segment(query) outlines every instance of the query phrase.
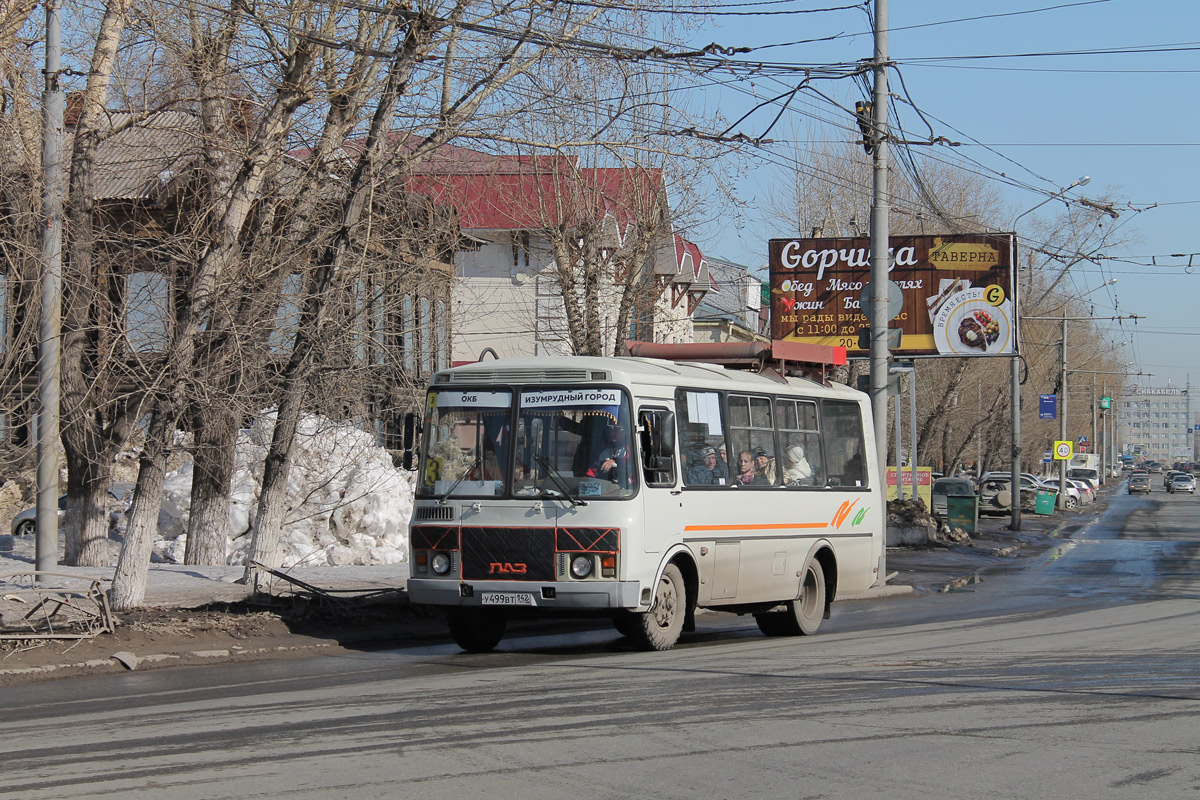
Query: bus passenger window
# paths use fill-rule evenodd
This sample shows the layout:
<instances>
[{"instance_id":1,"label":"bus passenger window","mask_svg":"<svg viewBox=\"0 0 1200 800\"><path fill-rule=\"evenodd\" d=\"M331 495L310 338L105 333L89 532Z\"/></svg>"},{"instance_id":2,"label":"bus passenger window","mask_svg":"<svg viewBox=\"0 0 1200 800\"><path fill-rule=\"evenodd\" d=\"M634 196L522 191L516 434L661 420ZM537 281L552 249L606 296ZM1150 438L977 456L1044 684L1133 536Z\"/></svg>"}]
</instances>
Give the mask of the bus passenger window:
<instances>
[{"instance_id":1,"label":"bus passenger window","mask_svg":"<svg viewBox=\"0 0 1200 800\"><path fill-rule=\"evenodd\" d=\"M821 424L829 485L845 487L867 487L869 483L863 457L863 428L859 407L851 402L826 400L821 403Z\"/></svg>"},{"instance_id":2,"label":"bus passenger window","mask_svg":"<svg viewBox=\"0 0 1200 800\"><path fill-rule=\"evenodd\" d=\"M775 456L775 441L770 399L765 397L732 395L728 396L730 438L739 461L733 468L738 474L735 482L744 485L774 485L779 483L777 470L778 466ZM749 470L744 462L748 454L750 461Z\"/></svg>"},{"instance_id":3,"label":"bus passenger window","mask_svg":"<svg viewBox=\"0 0 1200 800\"><path fill-rule=\"evenodd\" d=\"M721 398L719 392L679 389L676 394L679 435L678 443L683 469L683 482L685 486L721 486L730 484L730 466L724 457L726 447Z\"/></svg>"},{"instance_id":4,"label":"bus passenger window","mask_svg":"<svg viewBox=\"0 0 1200 800\"><path fill-rule=\"evenodd\" d=\"M822 487L826 484L822 462L820 434L818 427L816 401L780 399L776 401L777 424L783 455L783 485L788 486L805 486Z\"/></svg>"}]
</instances>

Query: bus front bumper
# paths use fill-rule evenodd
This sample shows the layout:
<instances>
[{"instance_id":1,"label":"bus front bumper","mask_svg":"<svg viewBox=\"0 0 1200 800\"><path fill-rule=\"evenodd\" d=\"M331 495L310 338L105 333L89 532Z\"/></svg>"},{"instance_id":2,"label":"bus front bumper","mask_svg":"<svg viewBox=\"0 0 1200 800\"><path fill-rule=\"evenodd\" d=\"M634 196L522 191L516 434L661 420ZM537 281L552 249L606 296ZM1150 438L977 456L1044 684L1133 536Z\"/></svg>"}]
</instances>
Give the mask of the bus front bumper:
<instances>
[{"instance_id":1,"label":"bus front bumper","mask_svg":"<svg viewBox=\"0 0 1200 800\"><path fill-rule=\"evenodd\" d=\"M409 578L406 589L412 603L433 605L505 608L582 609L636 609L639 605L640 583L636 581L519 582L505 581L484 581L464 582L440 579Z\"/></svg>"}]
</instances>

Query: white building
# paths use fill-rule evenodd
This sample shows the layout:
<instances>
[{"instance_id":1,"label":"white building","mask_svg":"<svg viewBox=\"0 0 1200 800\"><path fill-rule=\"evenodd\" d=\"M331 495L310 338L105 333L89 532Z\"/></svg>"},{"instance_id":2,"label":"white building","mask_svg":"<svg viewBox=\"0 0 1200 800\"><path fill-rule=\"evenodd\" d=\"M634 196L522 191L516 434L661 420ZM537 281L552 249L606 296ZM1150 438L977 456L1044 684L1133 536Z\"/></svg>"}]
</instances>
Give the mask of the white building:
<instances>
[{"instance_id":1,"label":"white building","mask_svg":"<svg viewBox=\"0 0 1200 800\"><path fill-rule=\"evenodd\" d=\"M1146 459L1166 462L1195 460L1200 457L1197 453L1195 430L1200 421L1197 416L1200 407L1193 407L1191 388L1135 386L1129 388L1115 401L1116 421L1116 442L1120 452L1128 455L1145 454Z\"/></svg>"},{"instance_id":2,"label":"white building","mask_svg":"<svg viewBox=\"0 0 1200 800\"><path fill-rule=\"evenodd\" d=\"M452 299L452 358L454 362L477 361L488 347L501 358L572 353L567 310L555 267L570 247L607 263L606 275L599 285L588 290L599 307L604 353L612 353L617 342L630 338L659 342L687 342L693 339L692 314L710 286L707 265L697 247L673 233L661 170L582 167L576 159L558 156L530 157L485 154L448 145L419 166L420 174L410 176L406 187L456 209L463 238L454 258L456 276ZM632 268L644 277L635 290L636 304L623 330L618 330L619 285Z\"/></svg>"}]
</instances>

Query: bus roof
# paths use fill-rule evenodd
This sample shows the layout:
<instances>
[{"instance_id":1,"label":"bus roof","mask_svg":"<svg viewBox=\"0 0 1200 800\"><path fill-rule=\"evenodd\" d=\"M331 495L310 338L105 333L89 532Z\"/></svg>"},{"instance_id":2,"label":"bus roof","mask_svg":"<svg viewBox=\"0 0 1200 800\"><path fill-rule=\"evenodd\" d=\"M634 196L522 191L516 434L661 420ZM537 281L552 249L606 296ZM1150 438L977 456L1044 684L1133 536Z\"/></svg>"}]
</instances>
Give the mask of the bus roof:
<instances>
[{"instance_id":1,"label":"bus roof","mask_svg":"<svg viewBox=\"0 0 1200 800\"><path fill-rule=\"evenodd\" d=\"M437 372L432 379L433 385L531 384L589 382L611 382L643 387L664 387L691 386L699 388L754 390L777 393L784 385L779 377L696 362L675 362L658 359L626 357L560 356L540 356L523 358L488 360L458 366ZM821 397L839 397L859 401L867 396L843 384L826 385L806 378L788 377L785 385L809 395Z\"/></svg>"}]
</instances>

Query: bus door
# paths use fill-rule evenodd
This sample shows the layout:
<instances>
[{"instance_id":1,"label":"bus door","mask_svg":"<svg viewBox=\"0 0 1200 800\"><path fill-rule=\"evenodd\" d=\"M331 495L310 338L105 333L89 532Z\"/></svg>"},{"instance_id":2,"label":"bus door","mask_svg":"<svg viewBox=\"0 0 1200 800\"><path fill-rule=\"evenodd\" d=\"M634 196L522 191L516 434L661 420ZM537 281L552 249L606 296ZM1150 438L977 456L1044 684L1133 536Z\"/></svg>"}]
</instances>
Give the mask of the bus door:
<instances>
[{"instance_id":1,"label":"bus door","mask_svg":"<svg viewBox=\"0 0 1200 800\"><path fill-rule=\"evenodd\" d=\"M647 553L659 553L680 534L682 501L679 485L679 470L675 444L676 439L674 413L664 405L642 405L637 412L640 461L642 472L642 517L639 525L643 551Z\"/></svg>"}]
</instances>

